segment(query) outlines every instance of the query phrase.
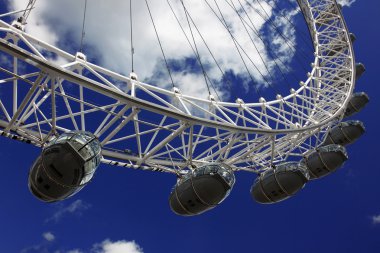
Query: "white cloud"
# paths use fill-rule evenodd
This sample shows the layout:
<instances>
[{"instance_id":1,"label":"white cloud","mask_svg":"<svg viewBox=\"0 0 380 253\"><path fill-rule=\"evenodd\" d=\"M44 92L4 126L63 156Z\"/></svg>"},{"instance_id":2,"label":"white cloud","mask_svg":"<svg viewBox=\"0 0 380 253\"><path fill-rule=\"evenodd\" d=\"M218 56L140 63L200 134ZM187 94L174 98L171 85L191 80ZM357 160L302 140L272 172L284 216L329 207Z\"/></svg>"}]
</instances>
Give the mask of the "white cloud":
<instances>
[{"instance_id":1,"label":"white cloud","mask_svg":"<svg viewBox=\"0 0 380 253\"><path fill-rule=\"evenodd\" d=\"M337 0L337 2L343 6L347 6L350 7L354 2L355 4L356 0Z\"/></svg>"},{"instance_id":2,"label":"white cloud","mask_svg":"<svg viewBox=\"0 0 380 253\"><path fill-rule=\"evenodd\" d=\"M41 245L35 245L33 246L27 247L21 250L20 253L33 253L42 252L46 253L47 251L48 250Z\"/></svg>"},{"instance_id":3,"label":"white cloud","mask_svg":"<svg viewBox=\"0 0 380 253\"><path fill-rule=\"evenodd\" d=\"M61 220L64 216L68 214L81 215L84 211L89 209L91 206L91 205L79 199L71 203L70 205L66 206L65 206L61 203L59 203L57 212L55 212L53 216L45 220L45 222L49 222L52 221L57 222Z\"/></svg>"},{"instance_id":4,"label":"white cloud","mask_svg":"<svg viewBox=\"0 0 380 253\"><path fill-rule=\"evenodd\" d=\"M128 74L131 70L129 15L129 1L114 0L114 1L93 0L88 2L86 25L85 52L91 57L96 56L99 64L121 73ZM79 48L84 1L72 0L63 1L55 0L39 0L28 20L27 31L37 37L54 45L59 45L74 54ZM141 80L154 80L152 84L166 88L170 87L170 82L153 27L150 20L145 1L134 1L133 11L134 23L135 70ZM249 76L229 34L219 20L221 16L217 17L208 6L205 1L185 1L191 16L224 72L229 70L250 82ZM268 76L265 66L261 60L250 38L252 38L262 56L269 66L270 70L274 70L274 65L268 54L267 49L263 42L257 38L252 29L252 25L246 16L238 1L233 2L244 19L248 34L235 10L228 5L229 1L219 1L218 5L222 11L232 34L245 51L241 53L255 81L263 82L263 78L259 72ZM166 56L176 66L188 58L195 58L193 52L179 26L166 1L150 0L150 6ZM190 71L180 68L172 74L176 86L180 88L183 94L196 95L207 98L208 92L200 69ZM191 27L202 61L210 78L215 81L216 86L221 86L222 76L212 57L195 27ZM244 1L243 5L254 25L259 32L267 23L260 15L273 15L272 5L276 4L274 0L268 4L265 0L260 0L261 6L265 9L265 13L256 2L252 0L250 6ZM191 33L184 10L179 0L171 0L170 2L188 37L192 43ZM286 62L294 56L285 47L279 36L274 36L273 39L281 57ZM275 20L290 38L294 38L287 22L282 19ZM21 9L25 7L28 0L9 0L12 9ZM214 10L218 11L217 7L213 1L208 1ZM221 96L228 97L228 93L224 93L217 87ZM252 63L256 64L258 71Z\"/></svg>"},{"instance_id":5,"label":"white cloud","mask_svg":"<svg viewBox=\"0 0 380 253\"><path fill-rule=\"evenodd\" d=\"M13 67L13 63L10 57L7 56L3 54L1 54L0 57L0 66L4 68L9 69Z\"/></svg>"},{"instance_id":6,"label":"white cloud","mask_svg":"<svg viewBox=\"0 0 380 253\"><path fill-rule=\"evenodd\" d=\"M114 242L108 239L100 243L95 243L90 251L78 249L73 249L68 251L63 249L57 250L51 249L52 244L47 244L45 243L24 248L20 253L48 253L52 252L57 253L112 253L143 253L143 249L134 241L128 241L124 240L114 241ZM43 233L43 237L49 242L54 241L55 237L51 232Z\"/></svg>"},{"instance_id":7,"label":"white cloud","mask_svg":"<svg viewBox=\"0 0 380 253\"><path fill-rule=\"evenodd\" d=\"M48 241L51 242L55 240L55 235L50 232L46 232L42 234L43 238Z\"/></svg>"},{"instance_id":8,"label":"white cloud","mask_svg":"<svg viewBox=\"0 0 380 253\"><path fill-rule=\"evenodd\" d=\"M97 253L143 253L143 251L138 244L137 244L133 241L124 241L126 240L117 241L113 242L109 240L106 240L101 243L102 244L96 245L94 251Z\"/></svg>"},{"instance_id":9,"label":"white cloud","mask_svg":"<svg viewBox=\"0 0 380 253\"><path fill-rule=\"evenodd\" d=\"M380 215L375 215L377 216L372 216L372 223L376 225L379 224L380 224Z\"/></svg>"},{"instance_id":10,"label":"white cloud","mask_svg":"<svg viewBox=\"0 0 380 253\"><path fill-rule=\"evenodd\" d=\"M66 253L84 253L82 251L78 249L73 249L75 250L71 250Z\"/></svg>"},{"instance_id":11,"label":"white cloud","mask_svg":"<svg viewBox=\"0 0 380 253\"><path fill-rule=\"evenodd\" d=\"M56 238L54 234L51 232L46 232L42 234L44 241L38 244L37 244L23 248L20 252L21 253L49 253L54 251L50 251L50 246L52 246ZM58 250L53 252L56 253L61 253Z\"/></svg>"}]
</instances>

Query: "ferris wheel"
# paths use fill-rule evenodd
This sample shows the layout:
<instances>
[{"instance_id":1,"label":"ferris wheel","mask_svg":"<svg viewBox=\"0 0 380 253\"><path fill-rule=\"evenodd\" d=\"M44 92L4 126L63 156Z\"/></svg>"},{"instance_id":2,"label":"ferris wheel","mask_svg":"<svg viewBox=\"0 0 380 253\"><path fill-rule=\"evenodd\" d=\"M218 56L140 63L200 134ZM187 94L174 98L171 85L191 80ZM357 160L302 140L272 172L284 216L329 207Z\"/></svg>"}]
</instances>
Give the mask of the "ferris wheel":
<instances>
[{"instance_id":1,"label":"ferris wheel","mask_svg":"<svg viewBox=\"0 0 380 253\"><path fill-rule=\"evenodd\" d=\"M364 64L356 63L353 49L354 35L349 33L340 7L335 0L307 0L287 1L296 8L294 13L273 12L279 1L254 0L192 1L177 0L155 1L129 1L129 39L131 67L128 76L92 63L83 49L85 34L87 0L85 1L80 48L78 52L70 53L27 33L27 21L35 6L37 0L30 0L25 10L0 14L0 56L12 63L0 65L0 132L2 136L28 143L42 148L42 152L33 165L29 175L29 188L36 197L47 202L59 201L73 195L89 183L100 163L134 169L171 173L178 179L169 199L172 210L178 214L187 216L199 214L220 204L229 193L235 182L234 172L247 171L258 175L251 189L252 197L259 203L274 203L288 198L297 193L309 180L321 178L337 170L348 158L345 146L352 143L366 131L362 122L346 119L360 110L369 102L368 94L354 92L356 80L365 72ZM309 51L297 46L293 34L282 30L276 14L294 30L299 29L291 19L298 12L302 13L310 36L303 36L311 42ZM296 58L297 51L314 58L310 67L302 65L307 78L294 81L286 80L285 73L291 73L292 64L284 58L284 51ZM256 94L251 101L237 97L232 99L223 92L223 87L235 89L244 81L253 85ZM265 34L256 27L259 22L264 23L276 34L274 43L284 46L282 52L267 50ZM183 63L172 59L170 52L181 58L186 58L197 71L186 70L176 74ZM276 93L276 82L295 83L287 94ZM174 33L156 14L163 11L176 29ZM149 31L152 48L136 49ZM273 100L264 98L259 90L272 88L276 94ZM146 57L153 51L159 52L160 59L149 62ZM188 91L201 85L206 94L194 94ZM156 64L160 70L154 75L142 69L154 69ZM132 14L137 10L144 10L145 16ZM16 14L19 18L9 22Z\"/></svg>"}]
</instances>

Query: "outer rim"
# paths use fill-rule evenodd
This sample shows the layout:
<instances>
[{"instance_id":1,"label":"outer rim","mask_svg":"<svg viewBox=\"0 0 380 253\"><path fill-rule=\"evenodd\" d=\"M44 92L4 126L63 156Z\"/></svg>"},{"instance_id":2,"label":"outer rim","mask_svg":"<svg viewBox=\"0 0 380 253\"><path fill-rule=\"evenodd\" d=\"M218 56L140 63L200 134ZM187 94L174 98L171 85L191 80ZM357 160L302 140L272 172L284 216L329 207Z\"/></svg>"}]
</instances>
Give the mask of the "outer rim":
<instances>
[{"instance_id":1,"label":"outer rim","mask_svg":"<svg viewBox=\"0 0 380 253\"><path fill-rule=\"evenodd\" d=\"M130 96L118 90L111 88L59 67L49 62L45 59L37 55L33 55L18 47L0 38L0 49L18 57L48 73L54 75L63 76L67 79L86 87L104 92L116 97L122 101L128 102L137 107L162 114L166 114L183 122L222 129L234 133L255 133L268 135L291 134L303 134L307 132L303 137L306 141L308 135L310 136L335 124L342 116L354 88L355 76L355 65L353 49L349 37L346 24L339 10L332 18L334 22L338 23L337 26L341 25L343 36L348 43L348 52L346 60L350 62L350 69L345 70L350 72L350 79L344 82L344 93L337 97L335 102L340 105L324 115L320 116L317 111L313 112L309 115L310 119L319 116L323 120L309 121L305 122L303 125L286 129L275 129L255 127L237 126L233 124L214 121L198 117L153 104L135 97ZM321 35L323 32L317 24L321 16L334 10L338 10L337 4L335 0L314 1L302 0L297 1L304 15L313 39L316 52L316 56L310 76L297 91L283 98L266 102L241 104L243 103L230 103L211 101L192 97L150 86L151 90L173 97L180 97L180 99L190 99L217 107L227 107L236 108L247 107L258 108L281 104L288 102L316 83L321 87L321 83L318 79L323 76L323 67L319 64L324 61L326 57L323 53L323 47L327 45L320 45ZM12 33L55 51L58 54L73 61L79 61L76 57L43 42L0 21L0 31L4 31L8 33ZM111 73L123 80L133 83L134 81L115 73L90 63L86 62L84 63L100 72L104 72ZM131 160L139 162L131 157L116 155L111 152L105 152L106 156L121 159ZM11 127L2 121L2 126L6 131L19 129ZM137 83L143 87L148 87L149 85L141 83ZM232 166L235 162L230 160ZM185 163L179 163L182 167Z\"/></svg>"}]
</instances>

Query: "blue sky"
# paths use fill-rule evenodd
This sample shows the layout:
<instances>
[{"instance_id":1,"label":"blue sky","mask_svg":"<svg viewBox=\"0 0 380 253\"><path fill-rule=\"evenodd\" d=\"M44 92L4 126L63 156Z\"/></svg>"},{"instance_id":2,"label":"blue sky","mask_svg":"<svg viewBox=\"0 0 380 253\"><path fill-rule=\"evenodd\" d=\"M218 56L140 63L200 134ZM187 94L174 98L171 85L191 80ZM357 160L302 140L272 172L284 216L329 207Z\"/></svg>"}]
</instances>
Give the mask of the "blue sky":
<instances>
[{"instance_id":1,"label":"blue sky","mask_svg":"<svg viewBox=\"0 0 380 253\"><path fill-rule=\"evenodd\" d=\"M378 72L380 54L378 50L380 36L376 27L380 5L379 1L359 0L343 11L350 30L356 34L355 52L357 60L366 64L367 71L357 83L357 91L366 91L371 98L371 102L364 111L352 118L364 121L368 132L353 145L348 147L349 160L344 167L334 174L320 180L311 182L295 197L275 205L260 205L253 202L248 192L255 176L245 172L236 173L237 182L230 196L218 207L200 216L187 218L177 216L171 212L167 200L172 187L175 183L175 179L172 175L140 171L132 171L104 165L99 169L92 183L74 197L61 203L45 204L38 201L29 193L27 186L28 171L32 163L39 153L37 148L24 144L1 138L0 153L2 175L0 179L0 252L16 252L29 253L33 252L52 253L106 252L111 247L119 245L132 248L139 244L143 252L181 253L194 252L328 252L359 252L374 253L380 251L380 218L376 219L380 214L380 188L377 187L380 173L377 157L377 143L380 139L377 133L380 102L376 95L380 90L376 76ZM3 12L4 6L2 0L0 8Z\"/></svg>"}]
</instances>

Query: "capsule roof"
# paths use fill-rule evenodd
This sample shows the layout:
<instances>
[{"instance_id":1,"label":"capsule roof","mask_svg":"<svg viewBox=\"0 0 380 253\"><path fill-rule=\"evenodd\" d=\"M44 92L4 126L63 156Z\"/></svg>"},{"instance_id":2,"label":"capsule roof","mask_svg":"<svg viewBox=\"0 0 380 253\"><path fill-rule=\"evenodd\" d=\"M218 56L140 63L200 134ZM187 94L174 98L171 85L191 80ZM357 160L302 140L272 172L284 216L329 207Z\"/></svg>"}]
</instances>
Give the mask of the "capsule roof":
<instances>
[{"instance_id":1,"label":"capsule roof","mask_svg":"<svg viewBox=\"0 0 380 253\"><path fill-rule=\"evenodd\" d=\"M361 63L357 63L356 66L356 79L358 79L363 75L366 70L365 65Z\"/></svg>"},{"instance_id":2,"label":"capsule roof","mask_svg":"<svg viewBox=\"0 0 380 253\"><path fill-rule=\"evenodd\" d=\"M357 39L356 35L353 33L349 33L350 39L353 44Z\"/></svg>"},{"instance_id":3,"label":"capsule roof","mask_svg":"<svg viewBox=\"0 0 380 253\"><path fill-rule=\"evenodd\" d=\"M344 154L342 155L348 159L348 154L346 148L340 145L332 144L333 145L329 145L318 147L317 150L319 152L334 152Z\"/></svg>"},{"instance_id":4,"label":"capsule roof","mask_svg":"<svg viewBox=\"0 0 380 253\"><path fill-rule=\"evenodd\" d=\"M370 100L368 95L364 92L359 92L353 94L346 108L345 113L345 117L348 117L353 115L359 112L368 104Z\"/></svg>"},{"instance_id":5,"label":"capsule roof","mask_svg":"<svg viewBox=\"0 0 380 253\"><path fill-rule=\"evenodd\" d=\"M354 126L359 127L361 128L363 132L365 132L365 128L364 123L358 120L348 120L350 121L345 121L338 124L338 126L342 127L343 129L343 127Z\"/></svg>"}]
</instances>

